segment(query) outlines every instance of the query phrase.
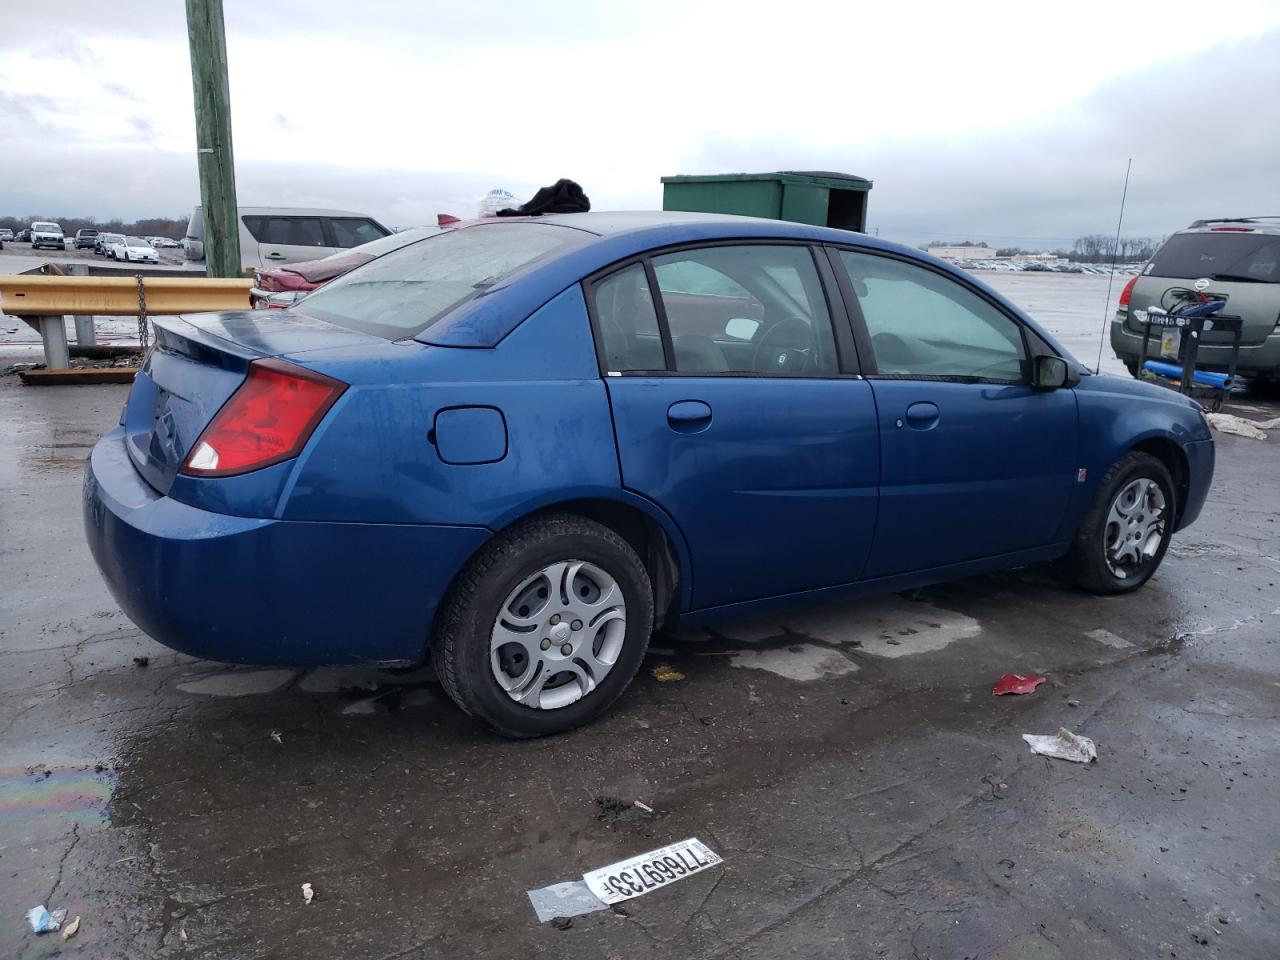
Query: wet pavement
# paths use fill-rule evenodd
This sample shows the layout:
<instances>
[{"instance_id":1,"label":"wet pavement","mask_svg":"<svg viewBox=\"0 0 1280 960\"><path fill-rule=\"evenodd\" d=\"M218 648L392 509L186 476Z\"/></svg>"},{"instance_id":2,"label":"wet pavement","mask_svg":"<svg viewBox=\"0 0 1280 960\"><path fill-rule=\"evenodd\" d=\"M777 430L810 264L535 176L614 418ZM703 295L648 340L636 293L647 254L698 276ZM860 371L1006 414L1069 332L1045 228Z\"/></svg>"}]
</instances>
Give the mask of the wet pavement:
<instances>
[{"instance_id":1,"label":"wet pavement","mask_svg":"<svg viewBox=\"0 0 1280 960\"><path fill-rule=\"evenodd\" d=\"M642 673L608 718L573 734L523 744L502 741L464 718L425 671L234 669L173 654L139 633L111 601L83 544L78 503L82 461L94 439L116 421L127 387L23 388L9 375L0 388L0 956L280 958L635 957L1274 958L1280 941L1280 823L1276 816L1280 705L1280 441L1219 437L1219 473L1202 519L1176 538L1160 574L1134 597L1103 599L1076 593L1039 568L673 636L658 635ZM701 838L725 863L611 910L539 925L525 893L685 837ZM1101 759L1088 767L1032 756L1019 736L1066 727L1096 740ZM40 902L83 918L74 940L32 936L23 914ZM1038 672L1050 678L1032 696L992 698L991 685L1006 672ZM1245 416L1277 416L1276 405L1246 397ZM656 680L664 665L683 679Z\"/></svg>"}]
</instances>

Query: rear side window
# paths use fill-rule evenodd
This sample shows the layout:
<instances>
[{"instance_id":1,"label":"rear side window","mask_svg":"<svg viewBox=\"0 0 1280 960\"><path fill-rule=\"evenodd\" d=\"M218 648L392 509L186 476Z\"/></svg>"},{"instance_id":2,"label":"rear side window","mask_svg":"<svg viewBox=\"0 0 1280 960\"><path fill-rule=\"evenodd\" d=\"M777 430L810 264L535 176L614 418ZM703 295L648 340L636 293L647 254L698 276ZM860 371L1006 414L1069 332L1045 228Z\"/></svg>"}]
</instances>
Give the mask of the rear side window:
<instances>
[{"instance_id":1,"label":"rear side window","mask_svg":"<svg viewBox=\"0 0 1280 960\"><path fill-rule=\"evenodd\" d=\"M579 230L540 223L493 223L445 232L390 252L331 282L308 296L300 308L308 314L345 328L394 340L415 336L459 306L514 273L555 253L583 243L594 236Z\"/></svg>"},{"instance_id":2,"label":"rear side window","mask_svg":"<svg viewBox=\"0 0 1280 960\"><path fill-rule=\"evenodd\" d=\"M1158 252L1144 271L1144 275L1192 280L1204 277L1226 281L1278 283L1280 279L1280 237L1273 235L1230 232L1186 233L1172 236Z\"/></svg>"},{"instance_id":3,"label":"rear side window","mask_svg":"<svg viewBox=\"0 0 1280 960\"><path fill-rule=\"evenodd\" d=\"M264 215L249 215L243 217L244 223L255 240L260 243L279 245L308 246L327 246L324 235L322 218L316 217Z\"/></svg>"},{"instance_id":4,"label":"rear side window","mask_svg":"<svg viewBox=\"0 0 1280 960\"><path fill-rule=\"evenodd\" d=\"M370 219L364 218L329 218L334 238L333 245L343 248L349 248L382 238L387 235L387 231Z\"/></svg>"},{"instance_id":5,"label":"rear side window","mask_svg":"<svg viewBox=\"0 0 1280 960\"><path fill-rule=\"evenodd\" d=\"M595 286L594 300L606 366L608 371L661 371L666 367L660 330L643 264L635 264L605 278Z\"/></svg>"}]
</instances>

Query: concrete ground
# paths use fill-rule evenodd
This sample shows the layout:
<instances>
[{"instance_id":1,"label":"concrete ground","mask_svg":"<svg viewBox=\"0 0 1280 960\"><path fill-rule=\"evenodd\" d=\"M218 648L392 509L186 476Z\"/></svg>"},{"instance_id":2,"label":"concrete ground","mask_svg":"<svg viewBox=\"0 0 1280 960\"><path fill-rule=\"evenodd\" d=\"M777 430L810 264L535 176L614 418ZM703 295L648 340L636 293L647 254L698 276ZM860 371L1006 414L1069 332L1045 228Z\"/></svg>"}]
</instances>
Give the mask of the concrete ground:
<instances>
[{"instance_id":1,"label":"concrete ground","mask_svg":"<svg viewBox=\"0 0 1280 960\"><path fill-rule=\"evenodd\" d=\"M23 388L9 375L0 383L0 956L278 958L867 958L1275 958L1280 937L1280 838L1275 767L1280 760L1280 488L1280 442L1219 437L1219 473L1202 519L1177 537L1159 575L1137 595L1106 600L1077 593L1038 568L655 640L644 670L608 718L569 735L522 744L500 740L463 717L424 671L234 669L173 654L140 634L109 598L83 542L78 501L82 464L92 442L117 419L127 387ZM539 925L525 893L685 837L701 838L725 863L610 911ZM1066 726L1098 741L1099 763L1086 767L1030 755L1020 736ZM83 918L75 939L31 935L23 914L40 902ZM1000 675L1036 671L1050 680L1030 697L991 697ZM1262 419L1280 408L1247 397L1236 412ZM657 681L657 667L670 666L684 679Z\"/></svg>"}]
</instances>

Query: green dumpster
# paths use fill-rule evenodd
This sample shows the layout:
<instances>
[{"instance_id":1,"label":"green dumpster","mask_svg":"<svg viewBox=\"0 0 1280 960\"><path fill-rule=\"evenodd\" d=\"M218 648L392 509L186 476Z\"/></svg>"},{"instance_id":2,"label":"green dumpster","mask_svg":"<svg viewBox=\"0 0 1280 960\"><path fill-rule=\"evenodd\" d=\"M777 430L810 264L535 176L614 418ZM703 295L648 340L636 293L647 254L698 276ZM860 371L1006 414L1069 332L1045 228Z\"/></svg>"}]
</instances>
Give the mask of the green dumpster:
<instances>
[{"instance_id":1,"label":"green dumpster","mask_svg":"<svg viewBox=\"0 0 1280 960\"><path fill-rule=\"evenodd\" d=\"M860 231L865 231L867 200L873 182L864 178L846 174L818 171L786 171L754 174L681 175L661 177L664 187L663 210L720 213L762 217Z\"/></svg>"}]
</instances>

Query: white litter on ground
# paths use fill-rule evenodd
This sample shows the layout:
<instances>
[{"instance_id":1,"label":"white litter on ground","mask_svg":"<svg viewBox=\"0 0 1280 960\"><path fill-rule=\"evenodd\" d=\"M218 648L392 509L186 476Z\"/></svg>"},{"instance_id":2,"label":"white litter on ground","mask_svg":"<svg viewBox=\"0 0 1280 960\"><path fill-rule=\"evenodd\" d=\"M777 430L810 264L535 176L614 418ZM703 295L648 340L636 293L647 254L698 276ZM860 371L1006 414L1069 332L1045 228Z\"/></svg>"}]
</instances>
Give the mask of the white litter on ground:
<instances>
[{"instance_id":1,"label":"white litter on ground","mask_svg":"<svg viewBox=\"0 0 1280 960\"><path fill-rule=\"evenodd\" d=\"M1108 630L1100 628L1085 633L1086 636L1104 645L1117 649L1125 649L1132 648L1133 644Z\"/></svg>"},{"instance_id":2,"label":"white litter on ground","mask_svg":"<svg viewBox=\"0 0 1280 960\"><path fill-rule=\"evenodd\" d=\"M1096 761L1098 756L1095 743L1091 739L1075 734L1063 727L1055 736L1023 734L1022 737L1028 744L1033 753L1074 762L1085 763Z\"/></svg>"},{"instance_id":3,"label":"white litter on ground","mask_svg":"<svg viewBox=\"0 0 1280 960\"><path fill-rule=\"evenodd\" d=\"M1259 421L1252 421L1231 414L1217 413L1208 413L1204 416L1213 429L1220 432L1258 440L1267 440L1267 435L1263 427L1274 427L1277 420Z\"/></svg>"}]
</instances>

